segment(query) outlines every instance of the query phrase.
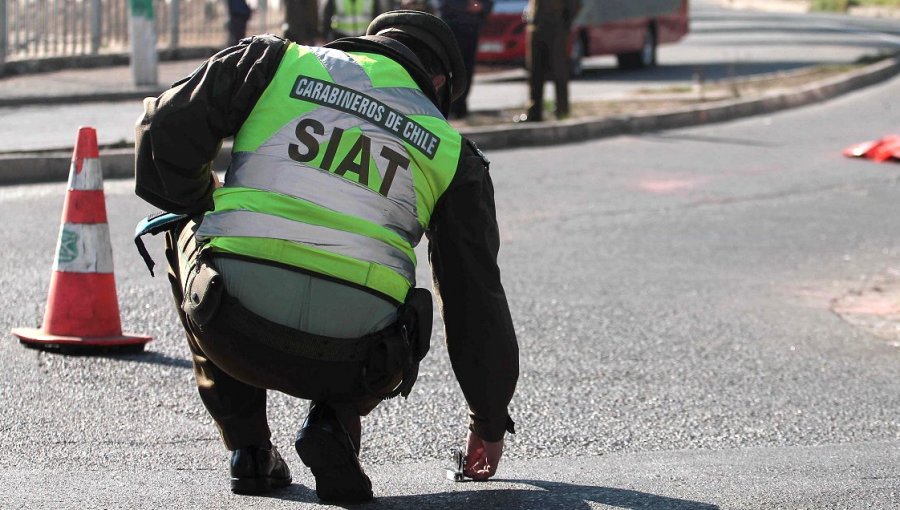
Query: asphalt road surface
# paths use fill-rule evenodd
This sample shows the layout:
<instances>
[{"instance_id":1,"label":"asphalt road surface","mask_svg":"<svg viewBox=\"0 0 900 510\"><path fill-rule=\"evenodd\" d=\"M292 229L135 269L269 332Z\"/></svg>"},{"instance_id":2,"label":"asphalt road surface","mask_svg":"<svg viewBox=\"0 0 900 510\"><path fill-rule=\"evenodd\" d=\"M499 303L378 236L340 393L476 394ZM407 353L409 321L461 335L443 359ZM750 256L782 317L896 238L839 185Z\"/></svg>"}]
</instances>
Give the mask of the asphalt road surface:
<instances>
[{"instance_id":1,"label":"asphalt road surface","mask_svg":"<svg viewBox=\"0 0 900 510\"><path fill-rule=\"evenodd\" d=\"M503 246L500 261L521 346L521 379L511 410L517 424L496 482L454 484L442 478L448 449L463 442L466 411L443 348L440 322L414 394L408 401L388 401L364 421L362 461L374 478L377 508L897 508L900 503L900 353L896 341L877 337L840 319L829 307L834 300L900 273L900 166L843 158L842 147L896 131L900 77L821 105L724 124L546 148L491 152ZM8 334L0 346L0 444L0 499L4 508L315 508L312 480L292 451L293 434L305 414L303 403L272 393L269 407L274 440L291 464L295 482L289 489L264 498L232 496L227 488L227 456L195 393L187 351L162 277L151 279L130 243L133 225L148 208L133 196L129 181L107 181L106 190L122 319L125 329L155 336L146 354L120 357L68 357L25 349ZM0 187L5 247L0 263L1 328L39 325L42 319L65 184ZM421 286L431 281L424 263L417 274ZM163 261L158 239L151 246L158 262Z\"/></svg>"}]
</instances>

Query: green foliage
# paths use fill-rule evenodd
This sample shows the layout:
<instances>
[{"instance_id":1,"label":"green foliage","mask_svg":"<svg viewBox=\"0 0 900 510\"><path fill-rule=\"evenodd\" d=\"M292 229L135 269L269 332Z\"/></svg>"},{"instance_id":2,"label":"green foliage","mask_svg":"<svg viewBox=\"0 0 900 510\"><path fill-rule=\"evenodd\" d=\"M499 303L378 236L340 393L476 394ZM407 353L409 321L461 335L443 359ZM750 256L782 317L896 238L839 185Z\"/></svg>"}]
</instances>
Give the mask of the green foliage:
<instances>
[{"instance_id":1,"label":"green foliage","mask_svg":"<svg viewBox=\"0 0 900 510\"><path fill-rule=\"evenodd\" d=\"M818 11L836 11L841 12L846 11L848 7L857 6L874 6L900 8L900 0L812 0L811 5L811 10Z\"/></svg>"},{"instance_id":2,"label":"green foliage","mask_svg":"<svg viewBox=\"0 0 900 510\"><path fill-rule=\"evenodd\" d=\"M850 5L859 5L878 6L900 8L900 0L851 0Z\"/></svg>"},{"instance_id":3,"label":"green foliage","mask_svg":"<svg viewBox=\"0 0 900 510\"><path fill-rule=\"evenodd\" d=\"M816 11L839 11L841 12L846 11L850 4L850 0L812 0L811 5L811 10Z\"/></svg>"}]
</instances>

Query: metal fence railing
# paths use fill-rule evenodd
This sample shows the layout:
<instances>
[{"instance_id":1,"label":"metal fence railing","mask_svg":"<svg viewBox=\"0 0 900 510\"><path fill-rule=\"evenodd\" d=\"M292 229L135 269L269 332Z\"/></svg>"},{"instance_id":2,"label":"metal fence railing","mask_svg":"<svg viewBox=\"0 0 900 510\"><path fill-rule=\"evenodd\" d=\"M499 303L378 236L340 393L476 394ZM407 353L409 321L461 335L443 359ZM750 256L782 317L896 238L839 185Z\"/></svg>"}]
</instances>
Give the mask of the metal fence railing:
<instances>
[{"instance_id":1,"label":"metal fence railing","mask_svg":"<svg viewBox=\"0 0 900 510\"><path fill-rule=\"evenodd\" d=\"M0 63L21 60L125 52L128 48L129 9L127 0L0 0ZM153 0L158 48L215 47L224 45L227 38L227 16L225 0ZM279 0L259 0L252 3L256 10L248 28L248 33L280 32L281 18L278 14Z\"/></svg>"}]
</instances>

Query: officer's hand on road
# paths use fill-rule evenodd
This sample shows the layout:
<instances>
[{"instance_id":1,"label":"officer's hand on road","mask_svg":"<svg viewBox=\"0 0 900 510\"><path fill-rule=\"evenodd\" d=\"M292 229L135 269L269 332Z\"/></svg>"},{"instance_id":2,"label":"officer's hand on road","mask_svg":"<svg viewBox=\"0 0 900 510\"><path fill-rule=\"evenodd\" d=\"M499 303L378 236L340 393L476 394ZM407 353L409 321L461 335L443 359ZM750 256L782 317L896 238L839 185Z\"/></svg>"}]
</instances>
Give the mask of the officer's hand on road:
<instances>
[{"instance_id":1,"label":"officer's hand on road","mask_svg":"<svg viewBox=\"0 0 900 510\"><path fill-rule=\"evenodd\" d=\"M486 480L495 474L501 457L504 443L503 439L496 442L492 442L483 440L470 430L467 437L466 460L464 471L464 475L475 480Z\"/></svg>"}]
</instances>

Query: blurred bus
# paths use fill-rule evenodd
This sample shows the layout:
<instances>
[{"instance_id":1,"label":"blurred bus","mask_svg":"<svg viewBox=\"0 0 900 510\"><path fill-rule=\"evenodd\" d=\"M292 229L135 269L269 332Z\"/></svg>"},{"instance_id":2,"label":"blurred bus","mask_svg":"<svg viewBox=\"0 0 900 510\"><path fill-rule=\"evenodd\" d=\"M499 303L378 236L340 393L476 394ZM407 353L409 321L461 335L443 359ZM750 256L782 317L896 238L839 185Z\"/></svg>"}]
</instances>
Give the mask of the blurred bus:
<instances>
[{"instance_id":1,"label":"blurred bus","mask_svg":"<svg viewBox=\"0 0 900 510\"><path fill-rule=\"evenodd\" d=\"M604 55L615 55L620 69L636 69L655 66L657 57L657 49L660 44L673 43L683 38L689 31L688 0L582 0L582 8L574 22L569 41L570 68L574 76L580 75L583 69L582 59L587 56ZM523 15L527 0L495 0L494 7L482 30L476 60L482 63L509 63L524 62L526 50L525 24Z\"/></svg>"}]
</instances>

